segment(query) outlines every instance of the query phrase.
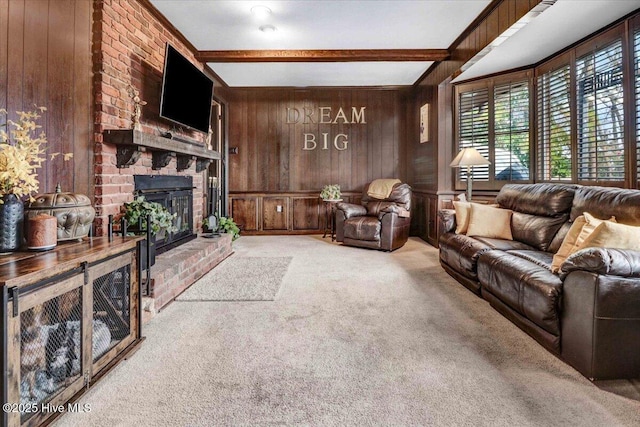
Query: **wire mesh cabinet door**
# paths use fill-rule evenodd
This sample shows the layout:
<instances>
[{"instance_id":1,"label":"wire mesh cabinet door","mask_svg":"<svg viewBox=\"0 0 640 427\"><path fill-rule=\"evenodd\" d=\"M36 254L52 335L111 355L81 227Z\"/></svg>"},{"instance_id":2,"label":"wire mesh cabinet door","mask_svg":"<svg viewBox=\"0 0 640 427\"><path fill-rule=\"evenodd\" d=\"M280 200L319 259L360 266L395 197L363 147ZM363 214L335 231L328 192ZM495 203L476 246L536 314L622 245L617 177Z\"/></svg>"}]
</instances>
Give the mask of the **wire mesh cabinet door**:
<instances>
[{"instance_id":1,"label":"wire mesh cabinet door","mask_svg":"<svg viewBox=\"0 0 640 427\"><path fill-rule=\"evenodd\" d=\"M137 313L138 299L137 275L133 274L135 259L134 252L128 252L89 268L89 285L87 291L87 305L91 307L90 325L87 329L91 328L87 337L87 342L91 342L87 354L86 362L91 365L91 376L98 373L135 341L138 321Z\"/></svg>"},{"instance_id":2,"label":"wire mesh cabinet door","mask_svg":"<svg viewBox=\"0 0 640 427\"><path fill-rule=\"evenodd\" d=\"M66 402L86 384L88 366L83 362L85 326L83 305L85 276L81 270L72 273L59 276L47 281L18 289L14 289L12 299L8 302L7 319L7 400L12 407L7 412L8 426L27 426L38 425L54 414L66 411Z\"/></svg>"}]
</instances>

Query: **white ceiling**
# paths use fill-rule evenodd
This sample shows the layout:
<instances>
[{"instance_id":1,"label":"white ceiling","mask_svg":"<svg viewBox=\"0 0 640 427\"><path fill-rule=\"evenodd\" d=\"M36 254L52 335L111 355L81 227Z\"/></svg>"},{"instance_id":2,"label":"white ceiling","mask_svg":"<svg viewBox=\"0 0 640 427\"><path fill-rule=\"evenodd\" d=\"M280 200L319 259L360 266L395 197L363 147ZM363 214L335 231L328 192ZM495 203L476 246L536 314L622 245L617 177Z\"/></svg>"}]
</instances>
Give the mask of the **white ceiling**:
<instances>
[{"instance_id":1,"label":"white ceiling","mask_svg":"<svg viewBox=\"0 0 640 427\"><path fill-rule=\"evenodd\" d=\"M457 82L534 64L595 32L640 7L640 0L558 0L554 5L546 10L520 30L457 77L454 82Z\"/></svg>"},{"instance_id":2,"label":"white ceiling","mask_svg":"<svg viewBox=\"0 0 640 427\"><path fill-rule=\"evenodd\" d=\"M489 0L460 0L452 1L420 0L374 1L370 0L290 1L255 1L151 0L152 4L199 50L314 49L446 49L491 1ZM210 67L230 86L367 86L412 85L432 63L427 62L342 62L338 63L209 63ZM268 19L259 19L249 12L254 5L265 5L273 11ZM259 25L272 24L278 29L275 33L267 34L259 31Z\"/></svg>"},{"instance_id":3,"label":"white ceiling","mask_svg":"<svg viewBox=\"0 0 640 427\"><path fill-rule=\"evenodd\" d=\"M154 6L199 50L372 49L446 49L487 6L491 0L399 0L395 1L379 0L218 1L210 0L151 0ZM640 7L640 0L558 0L555 4L477 62L458 77L459 81L533 64L549 56ZM286 87L333 86L389 86L414 84L432 62L385 62L291 63L209 63L210 67L231 87L281 86ZM251 7L263 4L273 11L267 19L260 19L250 13ZM270 35L257 29L266 24L274 25L278 30Z\"/></svg>"}]
</instances>

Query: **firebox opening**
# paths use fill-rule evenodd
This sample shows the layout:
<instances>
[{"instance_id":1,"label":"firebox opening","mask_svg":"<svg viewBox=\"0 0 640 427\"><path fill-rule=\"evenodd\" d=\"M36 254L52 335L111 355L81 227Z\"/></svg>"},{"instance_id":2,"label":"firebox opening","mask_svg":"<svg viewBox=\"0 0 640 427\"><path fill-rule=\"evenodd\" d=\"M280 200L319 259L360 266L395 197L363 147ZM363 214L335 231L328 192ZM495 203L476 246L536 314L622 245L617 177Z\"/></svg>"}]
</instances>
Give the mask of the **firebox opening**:
<instances>
[{"instance_id":1,"label":"firebox opening","mask_svg":"<svg viewBox=\"0 0 640 427\"><path fill-rule=\"evenodd\" d=\"M173 233L159 233L156 237L156 253L159 254L185 243L197 237L194 232L193 219L193 176L143 175L134 175L135 196L144 196L146 200L159 203L165 207L172 213L178 214L173 223L179 230Z\"/></svg>"}]
</instances>

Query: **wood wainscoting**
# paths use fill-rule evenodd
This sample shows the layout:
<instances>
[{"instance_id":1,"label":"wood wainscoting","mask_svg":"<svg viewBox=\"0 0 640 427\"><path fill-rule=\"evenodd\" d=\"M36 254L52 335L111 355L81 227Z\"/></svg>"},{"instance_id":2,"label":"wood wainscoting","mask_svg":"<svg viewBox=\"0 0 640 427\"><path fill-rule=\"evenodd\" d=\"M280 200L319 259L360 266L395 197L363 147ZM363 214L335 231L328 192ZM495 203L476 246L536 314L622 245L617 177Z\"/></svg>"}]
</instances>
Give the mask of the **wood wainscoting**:
<instances>
[{"instance_id":1,"label":"wood wainscoting","mask_svg":"<svg viewBox=\"0 0 640 427\"><path fill-rule=\"evenodd\" d=\"M249 235L284 234L318 234L324 232L326 225L326 207L317 190L312 192L235 192L229 194L229 214L240 227L242 234ZM346 192L342 194L343 201L360 204L362 196L360 192Z\"/></svg>"},{"instance_id":2,"label":"wood wainscoting","mask_svg":"<svg viewBox=\"0 0 640 427\"><path fill-rule=\"evenodd\" d=\"M326 225L326 207L323 201L319 198L317 190L312 192L234 192L229 194L229 214L239 226L243 235L310 234L318 234L324 232ZM413 190L411 214L412 218L410 235L419 237L437 248L438 240L438 228L437 215L439 207L452 207L451 202L453 194L437 194L437 192ZM342 197L345 202L360 204L363 196L360 192L343 192Z\"/></svg>"},{"instance_id":3,"label":"wood wainscoting","mask_svg":"<svg viewBox=\"0 0 640 427\"><path fill-rule=\"evenodd\" d=\"M438 227L437 214L440 207L439 196L434 192L418 191L414 190L412 198L412 217L410 235L419 237L434 246L438 247Z\"/></svg>"}]
</instances>

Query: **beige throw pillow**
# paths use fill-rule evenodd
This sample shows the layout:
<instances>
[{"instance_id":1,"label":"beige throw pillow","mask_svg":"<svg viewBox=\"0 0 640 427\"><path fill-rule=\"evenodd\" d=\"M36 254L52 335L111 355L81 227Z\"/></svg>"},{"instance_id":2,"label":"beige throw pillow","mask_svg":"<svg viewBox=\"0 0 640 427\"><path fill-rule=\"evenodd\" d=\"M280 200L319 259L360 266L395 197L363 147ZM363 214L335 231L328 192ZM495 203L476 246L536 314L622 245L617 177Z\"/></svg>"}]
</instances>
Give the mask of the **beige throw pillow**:
<instances>
[{"instance_id":1,"label":"beige throw pillow","mask_svg":"<svg viewBox=\"0 0 640 427\"><path fill-rule=\"evenodd\" d=\"M467 202L454 201L453 203L455 211L456 221L456 227L455 234L464 234L467 232L469 221L469 215L470 207L471 203Z\"/></svg>"},{"instance_id":2,"label":"beige throw pillow","mask_svg":"<svg viewBox=\"0 0 640 427\"><path fill-rule=\"evenodd\" d=\"M570 254L586 222L584 215L581 215L574 220L558 251L554 256L551 266L551 270L555 273L559 271L561 265Z\"/></svg>"},{"instance_id":3,"label":"beige throw pillow","mask_svg":"<svg viewBox=\"0 0 640 427\"><path fill-rule=\"evenodd\" d=\"M575 242L574 246L570 252L571 254L582 248L585 241L593 232L604 220L596 218L588 212L584 212L584 217L586 222L583 227ZM615 217L612 217L607 221L616 222Z\"/></svg>"},{"instance_id":4,"label":"beige throw pillow","mask_svg":"<svg viewBox=\"0 0 640 427\"><path fill-rule=\"evenodd\" d=\"M498 208L472 203L470 207L469 222L467 235L480 237L497 238L507 240L513 240L511 229L511 220L512 210Z\"/></svg>"},{"instance_id":5,"label":"beige throw pillow","mask_svg":"<svg viewBox=\"0 0 640 427\"><path fill-rule=\"evenodd\" d=\"M640 227L621 224L610 221L603 221L595 229L587 239L583 243L580 249L591 247L599 247L608 248L627 249L640 251Z\"/></svg>"}]
</instances>

